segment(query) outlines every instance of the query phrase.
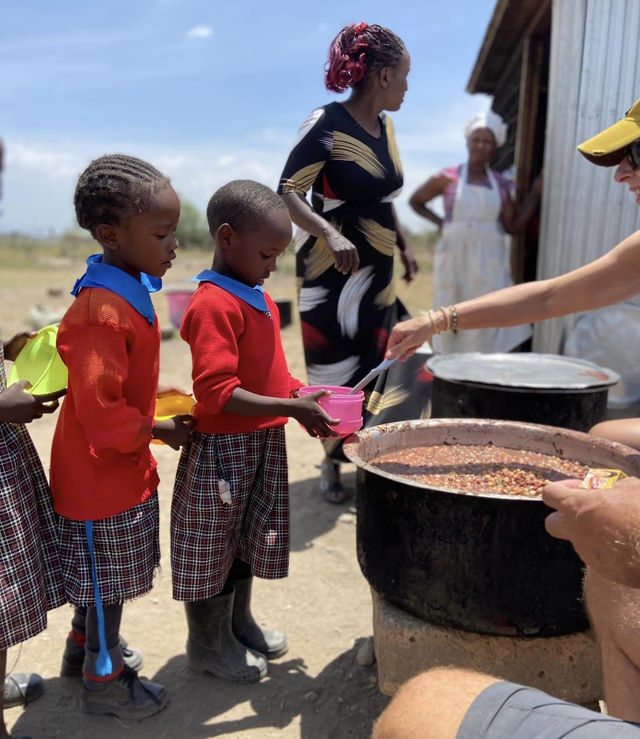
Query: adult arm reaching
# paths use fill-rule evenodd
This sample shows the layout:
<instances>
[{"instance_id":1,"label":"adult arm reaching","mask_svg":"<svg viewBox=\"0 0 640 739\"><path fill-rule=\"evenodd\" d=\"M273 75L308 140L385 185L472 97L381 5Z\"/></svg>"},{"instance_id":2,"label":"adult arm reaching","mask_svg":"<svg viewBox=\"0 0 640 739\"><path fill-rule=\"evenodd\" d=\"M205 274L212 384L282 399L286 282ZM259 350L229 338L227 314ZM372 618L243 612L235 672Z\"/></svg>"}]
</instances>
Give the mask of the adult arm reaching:
<instances>
[{"instance_id":1,"label":"adult arm reaching","mask_svg":"<svg viewBox=\"0 0 640 739\"><path fill-rule=\"evenodd\" d=\"M640 281L640 230L626 238L609 252L591 263L565 274L551 279L525 283L504 289L452 306L441 308L396 324L389 339L386 357L391 358L411 355L421 345L435 334L454 328L453 313L457 314L457 330L507 327L524 323L532 323L577 312L592 310L616 303L637 294Z\"/></svg>"}]
</instances>

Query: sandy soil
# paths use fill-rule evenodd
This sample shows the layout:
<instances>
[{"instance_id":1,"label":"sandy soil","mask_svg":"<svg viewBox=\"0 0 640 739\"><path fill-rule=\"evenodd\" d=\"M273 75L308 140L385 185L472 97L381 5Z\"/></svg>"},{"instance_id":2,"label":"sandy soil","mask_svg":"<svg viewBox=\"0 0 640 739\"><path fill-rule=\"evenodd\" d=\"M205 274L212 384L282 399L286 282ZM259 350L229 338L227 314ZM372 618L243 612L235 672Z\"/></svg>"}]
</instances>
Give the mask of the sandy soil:
<instances>
[{"instance_id":1,"label":"sandy soil","mask_svg":"<svg viewBox=\"0 0 640 739\"><path fill-rule=\"evenodd\" d=\"M69 606L51 612L47 632L9 651L8 666L16 671L38 671L45 679L46 695L26 708L6 711L7 723L16 736L29 735L39 739L63 737L178 739L227 736L253 738L284 737L314 739L369 736L373 721L389 700L378 692L376 666L361 667L355 659L360 640L371 635L371 603L368 585L360 572L355 554L355 511L351 500L340 506L325 504L319 491L317 466L322 456L318 442L308 436L295 422L287 425L292 517L290 577L277 581L255 581L254 611L260 622L286 630L290 645L289 653L271 664L268 677L255 686L239 687L210 677L193 675L185 665L186 626L182 605L171 599L168 526L172 486L178 454L167 447L155 447L161 475L162 566L151 594L125 607L122 634L145 655L141 673L166 685L172 701L164 712L141 723L125 723L112 718L87 717L79 713L80 682L59 676L61 654L71 615ZM0 281L3 297L2 335L7 338L25 327L27 315L33 305L44 302L54 309L64 309L70 300L65 294L79 273L76 260L38 258L29 269L2 269ZM162 344L161 383L190 387L190 358L187 346L176 335ZM293 325L283 330L282 337L292 373L305 378L299 330L295 315ZM46 469L56 416L32 424L30 430ZM267 287L275 298L294 298L294 279L289 270L273 275ZM174 282L209 266L201 255L185 253L171 275ZM411 309L425 304L425 282L398 289ZM161 294L155 303L163 325L168 326L166 298ZM352 489L356 479L352 467L344 466L346 485ZM51 297L50 288L63 288L62 295Z\"/></svg>"}]
</instances>

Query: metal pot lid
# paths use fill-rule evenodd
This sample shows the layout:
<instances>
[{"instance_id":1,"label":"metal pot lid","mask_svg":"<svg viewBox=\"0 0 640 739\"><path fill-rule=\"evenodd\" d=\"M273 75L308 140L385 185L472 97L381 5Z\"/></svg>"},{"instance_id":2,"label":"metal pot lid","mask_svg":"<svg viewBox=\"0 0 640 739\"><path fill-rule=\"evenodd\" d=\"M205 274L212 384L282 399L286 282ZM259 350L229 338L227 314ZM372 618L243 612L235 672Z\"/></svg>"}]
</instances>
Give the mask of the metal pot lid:
<instances>
[{"instance_id":1,"label":"metal pot lid","mask_svg":"<svg viewBox=\"0 0 640 739\"><path fill-rule=\"evenodd\" d=\"M577 390L611 386L619 382L620 376L612 370L581 359L559 355L536 353L501 353L487 354L476 352L437 355L429 359L426 364L434 376L441 379L457 382L468 382L505 387L529 389Z\"/></svg>"}]
</instances>

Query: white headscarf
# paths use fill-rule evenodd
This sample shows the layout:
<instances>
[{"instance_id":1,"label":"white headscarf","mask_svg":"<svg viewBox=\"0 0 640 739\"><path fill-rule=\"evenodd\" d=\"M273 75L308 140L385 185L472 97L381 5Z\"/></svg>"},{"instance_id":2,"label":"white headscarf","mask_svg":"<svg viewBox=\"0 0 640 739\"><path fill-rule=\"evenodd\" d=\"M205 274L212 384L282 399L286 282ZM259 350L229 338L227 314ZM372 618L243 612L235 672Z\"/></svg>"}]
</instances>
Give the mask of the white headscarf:
<instances>
[{"instance_id":1,"label":"white headscarf","mask_svg":"<svg viewBox=\"0 0 640 739\"><path fill-rule=\"evenodd\" d=\"M480 128L486 128L492 131L495 138L497 147L501 146L506 142L507 126L501 116L490 110L488 112L475 115L467 124L464 131L466 140L468 140L473 131Z\"/></svg>"}]
</instances>

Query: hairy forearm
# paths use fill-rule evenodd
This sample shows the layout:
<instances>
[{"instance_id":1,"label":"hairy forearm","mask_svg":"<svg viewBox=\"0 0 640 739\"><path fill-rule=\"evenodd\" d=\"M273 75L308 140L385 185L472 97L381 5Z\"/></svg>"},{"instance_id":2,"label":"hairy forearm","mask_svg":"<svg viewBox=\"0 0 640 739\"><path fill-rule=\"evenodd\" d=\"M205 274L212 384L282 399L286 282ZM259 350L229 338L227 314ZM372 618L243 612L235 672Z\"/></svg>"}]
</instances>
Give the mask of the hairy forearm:
<instances>
[{"instance_id":1,"label":"hairy forearm","mask_svg":"<svg viewBox=\"0 0 640 739\"><path fill-rule=\"evenodd\" d=\"M289 416L291 412L291 399L285 399L259 395L238 387L234 391L224 407L225 412L241 415L252 416Z\"/></svg>"}]
</instances>

